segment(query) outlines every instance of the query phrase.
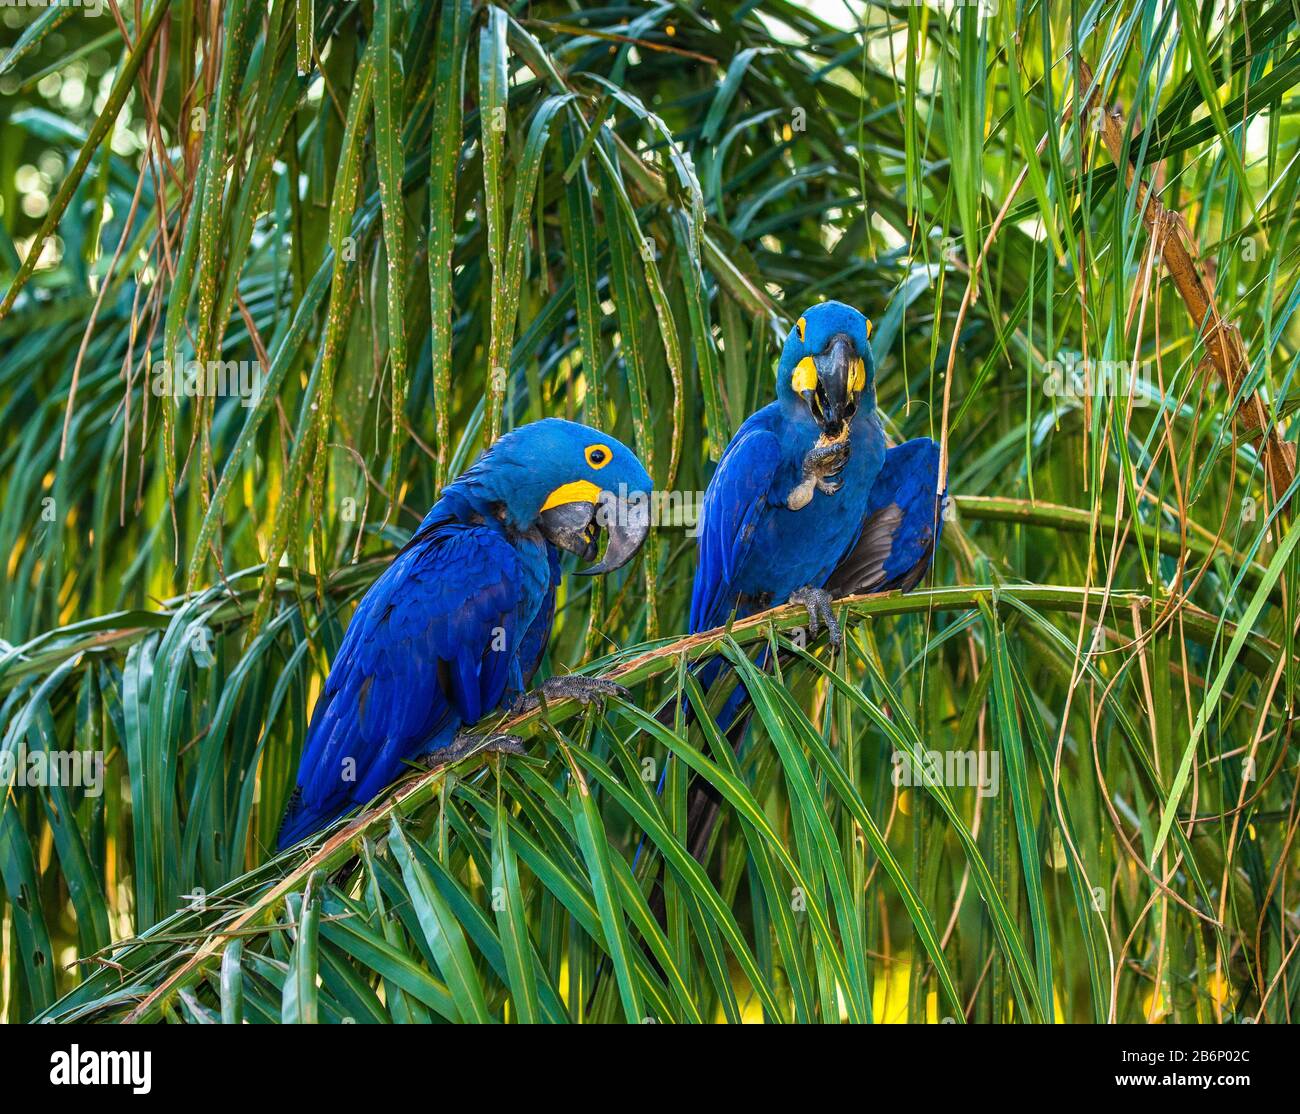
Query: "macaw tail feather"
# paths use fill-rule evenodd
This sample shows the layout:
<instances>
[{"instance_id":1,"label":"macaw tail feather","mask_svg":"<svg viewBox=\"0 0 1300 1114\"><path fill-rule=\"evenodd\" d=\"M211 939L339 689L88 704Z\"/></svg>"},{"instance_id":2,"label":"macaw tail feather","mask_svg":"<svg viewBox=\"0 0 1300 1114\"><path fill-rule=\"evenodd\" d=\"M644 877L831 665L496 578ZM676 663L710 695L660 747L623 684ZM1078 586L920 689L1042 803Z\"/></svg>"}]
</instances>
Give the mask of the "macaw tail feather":
<instances>
[{"instance_id":1,"label":"macaw tail feather","mask_svg":"<svg viewBox=\"0 0 1300 1114\"><path fill-rule=\"evenodd\" d=\"M310 835L340 814L338 809L331 814L307 807L304 802L302 788L299 786L294 789L286 806L276 840L276 851L282 851Z\"/></svg>"},{"instance_id":2,"label":"macaw tail feather","mask_svg":"<svg viewBox=\"0 0 1300 1114\"><path fill-rule=\"evenodd\" d=\"M691 778L687 791L687 850L699 862L704 862L721 807L721 795L714 786L696 775ZM738 682L717 715L716 720L733 752L738 753L743 743L752 712L748 692L743 683ZM706 696L733 668L723 657L715 657L697 665L694 674ZM650 911L662 925L665 914L665 899L661 884L656 884L649 898ZM655 716L663 726L672 727L676 719L677 703L670 699ZM758 668L765 669L771 649L764 645L756 661ZM683 707L683 725L688 727L694 717L694 709L688 704ZM666 763L655 793L662 795L666 782L667 767ZM644 847L644 836L635 851L633 866L635 871Z\"/></svg>"},{"instance_id":3,"label":"macaw tail feather","mask_svg":"<svg viewBox=\"0 0 1300 1114\"><path fill-rule=\"evenodd\" d=\"M714 686L724 680L733 668L724 658L718 656L699 663L693 669L693 674L706 698ZM748 701L749 695L742 681L737 683L716 716L717 725L723 734L728 734L737 716ZM661 708L656 717L662 725L672 728L676 717L676 703L671 700ZM683 727L688 727L695 720L695 709L687 702L683 702ZM754 662L760 670L766 668L770 647L764 646ZM656 793L662 793L666 768L660 778Z\"/></svg>"},{"instance_id":4,"label":"macaw tail feather","mask_svg":"<svg viewBox=\"0 0 1300 1114\"><path fill-rule=\"evenodd\" d=\"M721 807L721 795L715 787L696 776L688 788L687 803L687 846L692 856L699 862L704 862ZM743 743L753 711L750 695L744 683L739 680L718 713L717 723L734 753L738 753ZM701 687L707 692L712 685L723 679L732 668L724 659L715 658L706 665L700 676ZM770 656L770 647L764 645L755 662L760 671L766 669Z\"/></svg>"}]
</instances>

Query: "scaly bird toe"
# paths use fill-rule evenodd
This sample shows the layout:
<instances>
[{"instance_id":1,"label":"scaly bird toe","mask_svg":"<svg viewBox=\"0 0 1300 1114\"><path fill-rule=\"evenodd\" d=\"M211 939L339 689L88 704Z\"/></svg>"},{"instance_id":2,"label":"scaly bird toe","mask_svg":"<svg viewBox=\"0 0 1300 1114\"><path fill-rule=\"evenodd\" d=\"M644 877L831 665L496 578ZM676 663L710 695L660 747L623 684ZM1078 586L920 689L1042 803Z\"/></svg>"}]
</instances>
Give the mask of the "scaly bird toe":
<instances>
[{"instance_id":1,"label":"scaly bird toe","mask_svg":"<svg viewBox=\"0 0 1300 1114\"><path fill-rule=\"evenodd\" d=\"M436 749L418 757L414 762L428 769L434 769L454 762L473 753L481 752L507 754L521 756L526 753L524 740L512 734L500 733L486 737L466 732L459 732L448 746Z\"/></svg>"},{"instance_id":2,"label":"scaly bird toe","mask_svg":"<svg viewBox=\"0 0 1300 1114\"><path fill-rule=\"evenodd\" d=\"M842 633L840 625L834 614L831 604L831 596L824 590L809 586L799 589L790 595L788 602L804 606L807 611L811 633L815 638L824 624L833 651L839 651L842 645Z\"/></svg>"},{"instance_id":3,"label":"scaly bird toe","mask_svg":"<svg viewBox=\"0 0 1300 1114\"><path fill-rule=\"evenodd\" d=\"M525 741L518 736L507 733L499 733L488 738L481 749L487 752L506 755L523 756L527 754Z\"/></svg>"},{"instance_id":4,"label":"scaly bird toe","mask_svg":"<svg viewBox=\"0 0 1300 1114\"><path fill-rule=\"evenodd\" d=\"M602 704L611 697L630 699L632 695L627 688L616 682L605 678L595 678L571 674L563 676L550 678L541 686L543 694L548 701L553 700L573 699L583 705Z\"/></svg>"},{"instance_id":5,"label":"scaly bird toe","mask_svg":"<svg viewBox=\"0 0 1300 1114\"><path fill-rule=\"evenodd\" d=\"M602 704L611 697L630 699L632 695L627 688L609 679L589 677L573 674L549 678L539 686L538 692L524 695L516 702L512 710L517 714L534 710L544 701L549 703L572 699L585 706Z\"/></svg>"}]
</instances>

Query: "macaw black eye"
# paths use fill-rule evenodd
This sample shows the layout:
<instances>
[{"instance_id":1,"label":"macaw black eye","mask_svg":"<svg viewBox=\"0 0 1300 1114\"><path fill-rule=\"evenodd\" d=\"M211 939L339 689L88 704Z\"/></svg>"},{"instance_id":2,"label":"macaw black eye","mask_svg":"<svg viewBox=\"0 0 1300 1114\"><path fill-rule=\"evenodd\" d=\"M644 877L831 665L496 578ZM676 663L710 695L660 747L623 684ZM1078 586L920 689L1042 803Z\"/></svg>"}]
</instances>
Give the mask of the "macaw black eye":
<instances>
[{"instance_id":1,"label":"macaw black eye","mask_svg":"<svg viewBox=\"0 0 1300 1114\"><path fill-rule=\"evenodd\" d=\"M606 445L596 444L587 447L585 451L585 459L591 468L598 469L606 465L612 457L612 453Z\"/></svg>"}]
</instances>

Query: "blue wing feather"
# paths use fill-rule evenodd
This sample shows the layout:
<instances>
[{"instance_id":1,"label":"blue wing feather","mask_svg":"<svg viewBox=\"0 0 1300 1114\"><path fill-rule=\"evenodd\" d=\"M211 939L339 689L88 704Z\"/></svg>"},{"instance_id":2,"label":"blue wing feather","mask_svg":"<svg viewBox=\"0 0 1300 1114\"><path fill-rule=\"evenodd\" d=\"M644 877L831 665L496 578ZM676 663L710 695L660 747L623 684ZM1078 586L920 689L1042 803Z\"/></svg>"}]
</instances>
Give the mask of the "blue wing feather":
<instances>
[{"instance_id":1,"label":"blue wing feather","mask_svg":"<svg viewBox=\"0 0 1300 1114\"><path fill-rule=\"evenodd\" d=\"M781 463L781 445L777 437L767 429L755 428L746 432L743 428L725 452L705 494L702 508L697 567L693 590L690 623L692 633L722 625L737 603L736 575L752 545L756 526L762 515Z\"/></svg>"},{"instance_id":2,"label":"blue wing feather","mask_svg":"<svg viewBox=\"0 0 1300 1114\"><path fill-rule=\"evenodd\" d=\"M548 644L554 620L557 589L561 579L561 569L559 551L552 545L547 544L549 579L544 596L533 621L525 633L520 645L518 656L524 687L528 686L540 665Z\"/></svg>"},{"instance_id":3,"label":"blue wing feather","mask_svg":"<svg viewBox=\"0 0 1300 1114\"><path fill-rule=\"evenodd\" d=\"M534 622L537 603L519 551L493 526L443 522L422 530L396 558L358 605L314 711L300 766L299 782L278 841L281 848L301 838L355 804L367 800L401 774L405 761L447 743L462 724L472 724L523 686L517 651L524 631Z\"/></svg>"},{"instance_id":4,"label":"blue wing feather","mask_svg":"<svg viewBox=\"0 0 1300 1114\"><path fill-rule=\"evenodd\" d=\"M928 571L942 531L942 511L948 492L938 493L940 446L930 438L917 438L888 450L870 493L866 517L858 542L833 573L826 587L835 596L914 588Z\"/></svg>"}]
</instances>

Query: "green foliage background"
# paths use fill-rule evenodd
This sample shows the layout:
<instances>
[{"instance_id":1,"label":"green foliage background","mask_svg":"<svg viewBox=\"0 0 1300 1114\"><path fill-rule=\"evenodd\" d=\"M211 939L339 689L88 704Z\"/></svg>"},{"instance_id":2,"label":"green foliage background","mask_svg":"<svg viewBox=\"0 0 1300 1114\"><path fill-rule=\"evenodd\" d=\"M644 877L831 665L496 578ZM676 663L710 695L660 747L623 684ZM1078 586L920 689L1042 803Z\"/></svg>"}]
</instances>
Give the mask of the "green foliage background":
<instances>
[{"instance_id":1,"label":"green foliage background","mask_svg":"<svg viewBox=\"0 0 1300 1114\"><path fill-rule=\"evenodd\" d=\"M0 806L0 1007L6 1020L662 1020L1289 1021L1297 998L1295 531L1235 411L1255 391L1282 437L1296 397L1300 37L1295 3L716 4L514 5L406 0L142 1L117 8L2 9L0 75L0 747L5 755L76 749L105 755L105 792L11 785ZM270 849L315 695L356 600L437 495L496 432L551 413L584 419L634 444L662 489L697 493L742 418L769 398L779 340L803 306L826 296L852 302L874 320L880 408L892 437L945 436L956 511L929 583L915 594L850 602L845 655L787 641L800 616L779 611L714 639L682 640L695 554L685 530L662 528L629 570L605 585L565 581L548 667L618 674L637 698L599 711L557 707L516 726L534 739L528 760L467 759L453 770L413 776L357 822L274 859ZM1239 326L1251 368L1239 398L1222 386L1088 111L1085 59L1124 127L1125 157L1188 227L1226 319ZM737 661L756 698L749 744L733 757L684 665L719 649ZM257 362L263 389L255 399L159 395L151 388L166 360ZM996 755L1002 790L894 785L895 756L930 750ZM1050 389L1070 354L1140 366L1136 393L1079 397ZM725 815L704 868L681 849L690 770L721 790ZM779 678L754 675L741 647L770 639L788 648ZM703 714L690 730L661 728L650 713L683 691ZM650 911L661 876L666 920Z\"/></svg>"}]
</instances>

